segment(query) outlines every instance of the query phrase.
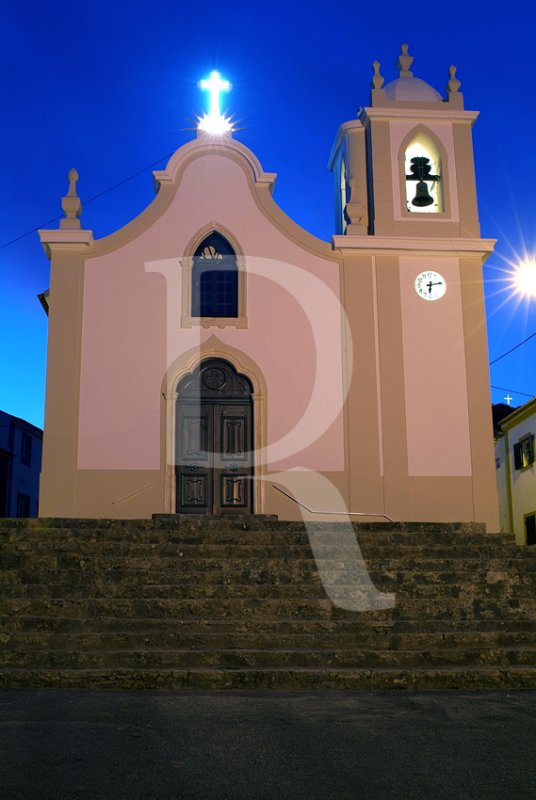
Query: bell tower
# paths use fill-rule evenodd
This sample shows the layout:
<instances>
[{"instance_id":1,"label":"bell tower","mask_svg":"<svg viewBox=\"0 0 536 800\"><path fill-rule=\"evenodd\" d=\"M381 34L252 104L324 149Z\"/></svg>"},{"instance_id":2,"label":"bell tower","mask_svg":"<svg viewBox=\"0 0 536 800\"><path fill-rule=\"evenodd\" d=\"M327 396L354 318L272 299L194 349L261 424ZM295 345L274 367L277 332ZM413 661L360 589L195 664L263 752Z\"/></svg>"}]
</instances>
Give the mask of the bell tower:
<instances>
[{"instance_id":1,"label":"bell tower","mask_svg":"<svg viewBox=\"0 0 536 800\"><path fill-rule=\"evenodd\" d=\"M455 66L450 67L445 97L411 71L413 59L404 43L397 61L398 77L387 85L375 60L370 105L360 109L356 118L340 126L328 164L334 175L336 216L333 249L341 258L342 297L352 333L353 355L348 397L349 447L348 463L350 508L357 509L375 504L399 519L444 520L460 519L486 522L490 530L498 530L498 511L494 471L482 264L492 251L495 241L480 238L471 129L479 113L465 110Z\"/></svg>"},{"instance_id":2,"label":"bell tower","mask_svg":"<svg viewBox=\"0 0 536 800\"><path fill-rule=\"evenodd\" d=\"M445 99L431 86L414 75L410 68L414 59L408 53L408 46L403 43L397 63L399 77L385 85L379 62L375 60L370 105L359 110L357 119L341 126L329 164L335 175L336 195L336 233L364 233L390 236L479 237L479 231L471 130L479 112L466 111L455 66L450 67Z\"/></svg>"}]
</instances>

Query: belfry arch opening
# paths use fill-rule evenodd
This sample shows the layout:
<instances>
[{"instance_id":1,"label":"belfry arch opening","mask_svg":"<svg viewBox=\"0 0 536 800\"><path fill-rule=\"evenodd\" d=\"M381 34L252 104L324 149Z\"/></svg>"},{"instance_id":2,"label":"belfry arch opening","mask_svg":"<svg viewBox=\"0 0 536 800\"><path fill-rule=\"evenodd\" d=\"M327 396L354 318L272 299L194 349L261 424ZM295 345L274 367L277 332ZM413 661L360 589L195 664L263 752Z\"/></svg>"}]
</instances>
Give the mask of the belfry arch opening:
<instances>
[{"instance_id":1,"label":"belfry arch opening","mask_svg":"<svg viewBox=\"0 0 536 800\"><path fill-rule=\"evenodd\" d=\"M411 213L440 214L445 211L444 183L444 166L440 148L434 136L425 129L419 129L407 138L402 147L401 162L403 173L402 179L404 184L403 201L407 212Z\"/></svg>"}]
</instances>

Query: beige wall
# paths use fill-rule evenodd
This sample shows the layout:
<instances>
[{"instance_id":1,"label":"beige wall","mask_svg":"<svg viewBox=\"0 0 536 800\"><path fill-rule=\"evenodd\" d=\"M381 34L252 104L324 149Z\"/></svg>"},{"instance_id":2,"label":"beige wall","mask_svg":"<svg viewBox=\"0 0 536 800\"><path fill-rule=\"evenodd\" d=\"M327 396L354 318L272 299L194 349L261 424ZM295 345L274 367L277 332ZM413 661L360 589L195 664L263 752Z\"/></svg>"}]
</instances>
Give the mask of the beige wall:
<instances>
[{"instance_id":1,"label":"beige wall","mask_svg":"<svg viewBox=\"0 0 536 800\"><path fill-rule=\"evenodd\" d=\"M406 423L408 450L408 471L410 476L471 476L470 439L467 396L467 375L458 258L418 257L400 257L400 275ZM426 270L435 270L444 277L447 285L446 295L434 303L425 301L415 293L414 282L418 274Z\"/></svg>"},{"instance_id":2,"label":"beige wall","mask_svg":"<svg viewBox=\"0 0 536 800\"><path fill-rule=\"evenodd\" d=\"M353 335L355 360L345 416L349 441L347 470L351 511L379 510L396 519L431 521L476 520L485 522L492 531L498 528L497 498L493 482L492 434L486 361L483 298L473 286L466 286L473 259L417 251L413 256L387 254L390 241L377 239L376 255L365 251L374 247L361 237L336 237L336 245L343 254L343 295ZM416 276L424 269L436 269L448 281L446 295L435 303L422 300L413 289ZM383 242L387 253L380 251Z\"/></svg>"}]
</instances>

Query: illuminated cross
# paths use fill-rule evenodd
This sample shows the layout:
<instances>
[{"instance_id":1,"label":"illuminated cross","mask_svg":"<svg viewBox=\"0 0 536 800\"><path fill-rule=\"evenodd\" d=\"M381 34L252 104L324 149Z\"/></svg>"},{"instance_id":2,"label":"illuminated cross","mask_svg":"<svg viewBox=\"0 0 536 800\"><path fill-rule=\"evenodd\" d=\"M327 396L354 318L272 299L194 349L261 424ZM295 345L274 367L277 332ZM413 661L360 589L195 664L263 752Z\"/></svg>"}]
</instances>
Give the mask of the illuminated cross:
<instances>
[{"instance_id":1,"label":"illuminated cross","mask_svg":"<svg viewBox=\"0 0 536 800\"><path fill-rule=\"evenodd\" d=\"M513 398L508 394L507 395L507 396L503 398L507 403L507 404L509 407Z\"/></svg>"},{"instance_id":2,"label":"illuminated cross","mask_svg":"<svg viewBox=\"0 0 536 800\"><path fill-rule=\"evenodd\" d=\"M232 88L230 82L222 79L219 72L215 70L210 73L209 79L201 80L198 85L201 89L209 91L209 116L215 119L220 117L220 94L223 90L228 92Z\"/></svg>"}]
</instances>

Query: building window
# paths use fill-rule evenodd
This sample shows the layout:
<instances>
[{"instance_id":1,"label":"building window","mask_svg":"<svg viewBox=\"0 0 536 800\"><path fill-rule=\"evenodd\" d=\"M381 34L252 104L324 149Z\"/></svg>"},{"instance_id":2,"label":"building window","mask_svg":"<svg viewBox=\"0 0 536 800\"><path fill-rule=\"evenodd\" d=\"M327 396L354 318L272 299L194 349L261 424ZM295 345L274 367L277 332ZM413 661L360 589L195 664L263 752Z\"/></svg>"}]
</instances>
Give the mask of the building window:
<instances>
[{"instance_id":1,"label":"building window","mask_svg":"<svg viewBox=\"0 0 536 800\"><path fill-rule=\"evenodd\" d=\"M192 317L229 318L238 318L238 270L236 256L228 241L219 233L213 232L201 242L194 254L192 273Z\"/></svg>"},{"instance_id":2,"label":"building window","mask_svg":"<svg viewBox=\"0 0 536 800\"><path fill-rule=\"evenodd\" d=\"M32 437L26 433L22 433L21 454L21 462L26 465L31 466L32 446Z\"/></svg>"},{"instance_id":3,"label":"building window","mask_svg":"<svg viewBox=\"0 0 536 800\"><path fill-rule=\"evenodd\" d=\"M534 435L529 435L519 440L517 444L514 444L514 466L516 470L521 470L527 468L534 463Z\"/></svg>"},{"instance_id":4,"label":"building window","mask_svg":"<svg viewBox=\"0 0 536 800\"><path fill-rule=\"evenodd\" d=\"M17 495L17 517L30 517L30 496L25 494L19 493Z\"/></svg>"},{"instance_id":5,"label":"building window","mask_svg":"<svg viewBox=\"0 0 536 800\"><path fill-rule=\"evenodd\" d=\"M525 522L526 544L529 545L536 545L536 514L530 514L524 517Z\"/></svg>"},{"instance_id":6,"label":"building window","mask_svg":"<svg viewBox=\"0 0 536 800\"><path fill-rule=\"evenodd\" d=\"M346 208L348 200L347 175L346 164L344 158L341 159L340 182L340 215L341 219L340 224L340 232L345 235L347 227Z\"/></svg>"}]
</instances>

